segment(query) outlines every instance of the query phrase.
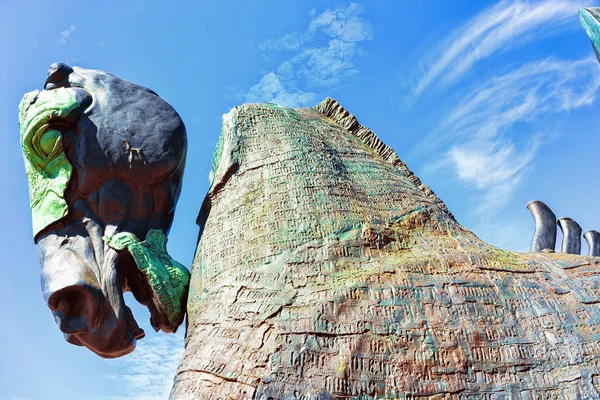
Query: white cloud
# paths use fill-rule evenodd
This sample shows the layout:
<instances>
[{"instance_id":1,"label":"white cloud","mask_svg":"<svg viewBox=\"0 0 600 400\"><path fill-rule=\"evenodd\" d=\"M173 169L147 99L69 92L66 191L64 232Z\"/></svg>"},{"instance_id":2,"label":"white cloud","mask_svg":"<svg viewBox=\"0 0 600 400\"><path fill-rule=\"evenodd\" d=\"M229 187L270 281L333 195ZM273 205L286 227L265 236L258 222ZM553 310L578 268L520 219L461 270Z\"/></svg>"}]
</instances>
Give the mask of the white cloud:
<instances>
[{"instance_id":1,"label":"white cloud","mask_svg":"<svg viewBox=\"0 0 600 400\"><path fill-rule=\"evenodd\" d=\"M293 88L289 92L285 87L275 73L271 72L263 76L260 81L249 89L246 95L246 101L251 103L270 102L278 104L287 107L301 107L310 105L316 101L316 93L305 92L297 88Z\"/></svg>"},{"instance_id":2,"label":"white cloud","mask_svg":"<svg viewBox=\"0 0 600 400\"><path fill-rule=\"evenodd\" d=\"M560 60L548 59L525 64L506 74L490 78L485 82L469 91L452 111L445 116L439 129L426 142L436 148L451 141L467 138L493 139L501 136L517 121L529 122L543 114L565 112L584 106L591 105L600 86L600 75L596 59L591 57L580 60Z\"/></svg>"},{"instance_id":3,"label":"white cloud","mask_svg":"<svg viewBox=\"0 0 600 400\"><path fill-rule=\"evenodd\" d=\"M338 7L334 10L327 10L323 13L317 16L315 9L311 12L313 19L310 24L309 28L309 32L315 32L321 29L331 37L338 38L347 42L358 42L372 39L372 32L369 24L360 16L362 12L359 5L355 3L350 3L347 8Z\"/></svg>"},{"instance_id":4,"label":"white cloud","mask_svg":"<svg viewBox=\"0 0 600 400\"><path fill-rule=\"evenodd\" d=\"M122 365L125 372L117 375L109 375L108 378L114 380L120 388L121 396L109 400L163 400L168 398L173 382L174 375L179 364L184 350L184 335L181 331L175 334L164 334L160 333L144 339L138 342L136 351L116 361Z\"/></svg>"},{"instance_id":5,"label":"white cloud","mask_svg":"<svg viewBox=\"0 0 600 400\"><path fill-rule=\"evenodd\" d=\"M574 27L579 27L577 20L577 9L582 5L577 2L569 0L559 0L533 1L521 0L511 1L505 0L485 10L464 24L445 39L434 53L430 55L430 62L425 64L423 73L418 83L414 89L414 93L418 95L438 79L442 77L443 82L448 83L458 79L468 71L473 65L495 53L508 50L517 47L555 32L556 28L564 27L567 23L572 22Z\"/></svg>"},{"instance_id":6,"label":"white cloud","mask_svg":"<svg viewBox=\"0 0 600 400\"><path fill-rule=\"evenodd\" d=\"M274 102L284 106L292 107L307 106L317 98L316 89L333 87L359 72L354 66L354 61L358 53L357 45L363 41L372 39L372 31L369 23L361 15L361 9L357 4L352 3L345 7L340 7L317 14L314 9L311 13L311 21L305 31L287 34L280 38L270 40L258 46L262 51L292 52L274 71L266 72L261 78L244 96L247 102Z\"/></svg>"},{"instance_id":7,"label":"white cloud","mask_svg":"<svg viewBox=\"0 0 600 400\"><path fill-rule=\"evenodd\" d=\"M327 46L306 49L290 60L291 64L296 66L297 70L297 74L304 78L309 87L331 87L339 84L344 80L359 72L353 68L353 61L356 51L356 42L349 42L339 39L331 39Z\"/></svg>"},{"instance_id":8,"label":"white cloud","mask_svg":"<svg viewBox=\"0 0 600 400\"><path fill-rule=\"evenodd\" d=\"M526 64L504 75L494 77L467 93L453 110L444 117L440 126L435 132L424 140L422 146L427 146L428 150L442 150L446 156L434 169L445 167L453 171L458 180L479 193L477 206L473 209L476 215L490 215L508 202L521 181L522 175L532 163L539 148L549 140L549 133L531 129L526 125L544 115L564 113L579 108L591 105L600 87L600 72L595 58L591 57L582 60L564 61L549 59ZM522 144L520 150L516 145L517 141ZM521 124L517 130L515 124Z\"/></svg>"},{"instance_id":9,"label":"white cloud","mask_svg":"<svg viewBox=\"0 0 600 400\"><path fill-rule=\"evenodd\" d=\"M66 44L67 43L71 41L72 41L72 35L73 33L76 29L75 25L70 25L69 28L60 32L60 38L61 42Z\"/></svg>"},{"instance_id":10,"label":"white cloud","mask_svg":"<svg viewBox=\"0 0 600 400\"><path fill-rule=\"evenodd\" d=\"M559 133L549 123L554 117L563 118L569 112L592 104L600 88L600 73L595 57L579 60L556 60L551 58L529 62L475 84L471 81L459 88L460 97L452 105L450 111L443 116L437 128L413 149L413 154L436 154L436 160L425 167L427 172L436 171L459 183L472 192L474 200L469 209L473 228L486 239L517 250L524 250L523 241L506 234L517 227L521 233L527 231L522 223L511 222L510 229L505 229L506 219L498 223L499 210L510 202L524 180L524 175L534 162L540 148L554 140ZM580 29L577 19L577 10L581 5L575 0L502 0L467 21L441 41L422 68L418 81L412 91L417 96L433 85L446 86L464 77L486 59L570 28Z\"/></svg>"},{"instance_id":11,"label":"white cloud","mask_svg":"<svg viewBox=\"0 0 600 400\"><path fill-rule=\"evenodd\" d=\"M448 151L447 156L458 179L480 190L482 194L475 209L475 213L484 215L496 210L505 204L511 198L521 179L522 174L532 161L541 143L536 139L529 145L527 150L519 152L512 143L499 145L486 141L482 143L462 146L454 146Z\"/></svg>"}]
</instances>

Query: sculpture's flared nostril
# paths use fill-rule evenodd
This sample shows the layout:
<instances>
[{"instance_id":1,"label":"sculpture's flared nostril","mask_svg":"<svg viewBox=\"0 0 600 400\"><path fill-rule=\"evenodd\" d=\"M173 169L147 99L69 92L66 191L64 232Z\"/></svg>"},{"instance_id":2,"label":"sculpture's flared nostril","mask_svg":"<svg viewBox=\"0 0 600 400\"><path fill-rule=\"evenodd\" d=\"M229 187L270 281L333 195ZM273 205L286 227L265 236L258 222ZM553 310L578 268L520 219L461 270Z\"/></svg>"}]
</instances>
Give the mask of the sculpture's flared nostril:
<instances>
[{"instance_id":1,"label":"sculpture's flared nostril","mask_svg":"<svg viewBox=\"0 0 600 400\"><path fill-rule=\"evenodd\" d=\"M83 332L88 329L90 320L96 311L98 305L96 297L93 292L95 290L84 285L73 285L64 288L52 294L48 301L48 305L52 311L56 322L62 332L70 334Z\"/></svg>"},{"instance_id":2,"label":"sculpture's flared nostril","mask_svg":"<svg viewBox=\"0 0 600 400\"><path fill-rule=\"evenodd\" d=\"M72 67L64 63L60 62L51 65L48 71L46 80L44 84L44 89L48 90L53 89L59 87L64 87L68 85L68 77L73 71Z\"/></svg>"},{"instance_id":3,"label":"sculpture's flared nostril","mask_svg":"<svg viewBox=\"0 0 600 400\"><path fill-rule=\"evenodd\" d=\"M70 304L65 306L66 301L60 301L58 309L54 313L55 320L60 329L64 333L77 333L86 331L88 327L86 315L79 315L72 313L68 312L64 312L60 309L69 308L69 311L73 306Z\"/></svg>"}]
</instances>

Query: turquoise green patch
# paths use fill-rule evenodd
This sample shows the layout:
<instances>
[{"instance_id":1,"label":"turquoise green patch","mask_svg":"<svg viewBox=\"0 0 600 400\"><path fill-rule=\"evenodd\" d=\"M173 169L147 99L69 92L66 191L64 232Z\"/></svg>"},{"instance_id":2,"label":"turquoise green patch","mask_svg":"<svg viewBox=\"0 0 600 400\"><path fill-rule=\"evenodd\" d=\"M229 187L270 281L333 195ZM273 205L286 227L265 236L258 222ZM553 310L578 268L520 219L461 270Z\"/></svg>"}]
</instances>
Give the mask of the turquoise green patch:
<instances>
[{"instance_id":1,"label":"turquoise green patch","mask_svg":"<svg viewBox=\"0 0 600 400\"><path fill-rule=\"evenodd\" d=\"M49 124L53 118L65 118L80 105L70 91L60 88L55 90L40 92L36 91L26 94L20 103L19 110L20 139L29 186L30 200L30 207L32 211L32 222L34 236L51 224L67 215L68 211L68 206L64 198L64 193L70 180L73 168L67 159L62 146L62 134L56 130L50 129Z\"/></svg>"},{"instance_id":2,"label":"turquoise green patch","mask_svg":"<svg viewBox=\"0 0 600 400\"><path fill-rule=\"evenodd\" d=\"M117 250L128 250L132 255L138 267L144 274L157 297L161 307L167 317L172 328L176 328L181 323L185 310L185 297L188 291L190 277L190 273L184 266L173 259L167 252L166 248L167 238L161 230L150 230L142 243L134 234L127 232L122 232L112 236L103 238L107 245Z\"/></svg>"},{"instance_id":3,"label":"turquoise green patch","mask_svg":"<svg viewBox=\"0 0 600 400\"><path fill-rule=\"evenodd\" d=\"M216 172L222 156L224 145L224 141L225 141L223 129L222 127L215 150L213 154L212 165L211 169L211 173L213 176Z\"/></svg>"},{"instance_id":4,"label":"turquoise green patch","mask_svg":"<svg viewBox=\"0 0 600 400\"><path fill-rule=\"evenodd\" d=\"M600 8L590 8L588 9L580 9L579 12L580 21L593 46L596 56L600 62Z\"/></svg>"}]
</instances>

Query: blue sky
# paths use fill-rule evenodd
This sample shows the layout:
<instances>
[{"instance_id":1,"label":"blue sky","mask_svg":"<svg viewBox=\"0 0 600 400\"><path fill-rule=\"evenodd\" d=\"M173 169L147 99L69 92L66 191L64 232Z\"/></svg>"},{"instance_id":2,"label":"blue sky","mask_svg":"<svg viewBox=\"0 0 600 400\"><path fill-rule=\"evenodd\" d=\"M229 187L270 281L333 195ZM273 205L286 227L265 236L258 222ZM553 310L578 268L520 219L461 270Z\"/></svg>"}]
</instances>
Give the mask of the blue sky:
<instances>
[{"instance_id":1,"label":"blue sky","mask_svg":"<svg viewBox=\"0 0 600 400\"><path fill-rule=\"evenodd\" d=\"M118 360L105 360L65 342L41 296L38 258L32 238L27 186L18 138L17 107L22 94L42 86L48 66L55 61L106 71L153 89L176 108L188 127L189 151L182 193L170 237L169 252L189 267L193 256L197 232L194 222L207 187L211 156L220 130L221 116L237 103L273 101L285 106L312 106L327 96L334 97L397 152L412 170L446 202L459 221L491 244L517 251L528 250L534 225L525 205L532 199L543 199L559 216L571 216L585 229L600 229L598 170L600 66L577 18L577 8L595 4L568 0L479 2L469 0L409 2L374 0L368 2L318 1L215 1L176 3L123 0L101 2L0 0L0 134L5 143L0 149L0 167L4 174L1 215L0 299L3 328L0 332L0 400L51 399L166 399L183 346L183 334L155 334L148 324L149 313L138 305L131 308L147 334L134 353Z\"/></svg>"}]
</instances>

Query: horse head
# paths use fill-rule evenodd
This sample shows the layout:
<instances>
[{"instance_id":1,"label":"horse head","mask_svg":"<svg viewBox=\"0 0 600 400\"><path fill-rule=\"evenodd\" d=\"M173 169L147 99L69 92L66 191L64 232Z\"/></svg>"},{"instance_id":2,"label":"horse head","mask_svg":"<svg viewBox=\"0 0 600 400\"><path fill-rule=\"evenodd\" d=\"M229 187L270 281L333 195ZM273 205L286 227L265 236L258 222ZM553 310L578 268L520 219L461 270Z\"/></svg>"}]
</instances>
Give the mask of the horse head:
<instances>
[{"instance_id":1,"label":"horse head","mask_svg":"<svg viewBox=\"0 0 600 400\"><path fill-rule=\"evenodd\" d=\"M109 358L121 356L133 351L136 340L144 336L123 299L123 292L131 291L137 301L149 308L153 329L174 332L184 319L189 272L166 253L166 239L180 192L186 152L186 129L177 112L154 92L104 72L68 66L62 62L50 66L43 90L26 94L20 104L19 120L22 147L29 184L34 238L40 255L42 289L44 297L67 341L73 344L85 346L100 356Z\"/></svg>"}]
</instances>

